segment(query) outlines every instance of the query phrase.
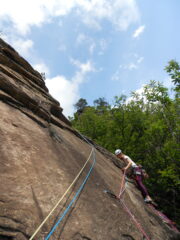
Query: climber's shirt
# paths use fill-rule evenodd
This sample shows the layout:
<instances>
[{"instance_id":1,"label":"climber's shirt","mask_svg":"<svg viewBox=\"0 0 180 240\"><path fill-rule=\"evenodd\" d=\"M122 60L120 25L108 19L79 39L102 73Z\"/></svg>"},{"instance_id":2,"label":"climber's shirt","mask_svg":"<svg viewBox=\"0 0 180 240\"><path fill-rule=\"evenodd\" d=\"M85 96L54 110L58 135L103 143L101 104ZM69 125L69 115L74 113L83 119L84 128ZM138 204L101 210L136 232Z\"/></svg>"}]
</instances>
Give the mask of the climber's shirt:
<instances>
[{"instance_id":1,"label":"climber's shirt","mask_svg":"<svg viewBox=\"0 0 180 240\"><path fill-rule=\"evenodd\" d=\"M130 162L131 162L131 167L134 168L138 167L138 166L129 156L125 155L124 154L124 158L127 164Z\"/></svg>"},{"instance_id":2,"label":"climber's shirt","mask_svg":"<svg viewBox=\"0 0 180 240\"><path fill-rule=\"evenodd\" d=\"M142 175L142 170L129 156L125 155L124 154L124 159L126 162L127 165L130 161L131 163L131 167L130 168L131 170L129 171L133 171L130 173L136 176L139 175L143 176Z\"/></svg>"}]
</instances>

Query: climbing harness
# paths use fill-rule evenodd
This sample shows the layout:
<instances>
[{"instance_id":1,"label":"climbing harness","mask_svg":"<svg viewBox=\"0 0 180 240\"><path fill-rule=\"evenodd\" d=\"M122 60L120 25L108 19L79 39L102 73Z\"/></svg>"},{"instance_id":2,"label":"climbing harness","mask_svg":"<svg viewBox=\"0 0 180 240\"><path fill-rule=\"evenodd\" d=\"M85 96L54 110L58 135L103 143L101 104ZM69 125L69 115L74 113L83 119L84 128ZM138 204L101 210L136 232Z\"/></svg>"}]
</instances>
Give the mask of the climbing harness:
<instances>
[{"instance_id":1,"label":"climbing harness","mask_svg":"<svg viewBox=\"0 0 180 240\"><path fill-rule=\"evenodd\" d=\"M133 174L136 175L142 175L142 169L139 167L134 167L133 170Z\"/></svg>"},{"instance_id":2,"label":"climbing harness","mask_svg":"<svg viewBox=\"0 0 180 240\"><path fill-rule=\"evenodd\" d=\"M95 164L96 160L95 155L93 150L93 152L94 158L93 163L88 173L80 187L76 193L74 197L71 201L70 203L63 213L63 215L62 213L59 219L53 227L52 229L46 237L45 240L48 240L51 236L60 223L66 215L73 204L77 199L78 196L81 192L83 190L84 186L86 183L90 175Z\"/></svg>"},{"instance_id":3,"label":"climbing harness","mask_svg":"<svg viewBox=\"0 0 180 240\"><path fill-rule=\"evenodd\" d=\"M92 146L92 148L89 156L87 160L82 168L77 175L73 181L67 189L63 195L58 201L55 205L50 212L43 221L38 227L29 239L30 240L34 239L34 238L39 231L55 210L62 201L67 194L70 190L75 184L81 174L90 160L92 153L94 157L95 160L95 154L95 153L93 145L80 133L78 132L83 139L90 145ZM95 163L95 161L94 161L92 165L93 167ZM86 180L84 184L81 184L84 186L87 180ZM89 174L90 176L90 174L92 170L92 168ZM74 201L72 203L76 200L74 198ZM70 205L69 209L71 207Z\"/></svg>"}]
</instances>

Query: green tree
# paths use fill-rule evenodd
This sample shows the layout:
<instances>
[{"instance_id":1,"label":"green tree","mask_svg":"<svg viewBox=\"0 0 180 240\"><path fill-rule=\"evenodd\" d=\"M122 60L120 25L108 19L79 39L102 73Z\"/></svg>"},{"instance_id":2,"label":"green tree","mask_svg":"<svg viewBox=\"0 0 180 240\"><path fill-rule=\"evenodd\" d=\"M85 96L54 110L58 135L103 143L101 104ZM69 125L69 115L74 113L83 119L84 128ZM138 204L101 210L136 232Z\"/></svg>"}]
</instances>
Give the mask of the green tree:
<instances>
[{"instance_id":1,"label":"green tree","mask_svg":"<svg viewBox=\"0 0 180 240\"><path fill-rule=\"evenodd\" d=\"M112 152L117 148L121 148L126 153L132 157L136 162L142 164L146 169L150 176L146 184L147 184L149 191L167 215L180 224L180 209L179 205L180 201L180 187L179 172L180 164L178 151L180 138L179 135L180 130L179 109L179 99L176 93L176 97L171 99L168 93L168 89L161 83L154 81L150 81L144 88L141 94L133 93L130 99L123 95L114 97L113 107L109 105L104 98L100 98L94 101L94 106L86 107L78 118L76 112L72 121L73 126L89 137L94 141ZM174 71L173 77L175 85L175 92L178 93L179 75L177 65L171 65L172 68L167 71Z\"/></svg>"},{"instance_id":2,"label":"green tree","mask_svg":"<svg viewBox=\"0 0 180 240\"><path fill-rule=\"evenodd\" d=\"M82 113L84 109L87 105L87 103L86 99L82 98L81 97L75 105L74 103L74 106L76 109L78 113Z\"/></svg>"},{"instance_id":3,"label":"green tree","mask_svg":"<svg viewBox=\"0 0 180 240\"><path fill-rule=\"evenodd\" d=\"M99 108L106 107L109 105L105 98L103 97L101 97L99 98L95 100L94 99L94 104L97 109L99 106Z\"/></svg>"},{"instance_id":4,"label":"green tree","mask_svg":"<svg viewBox=\"0 0 180 240\"><path fill-rule=\"evenodd\" d=\"M165 68L165 69L170 76L171 76L172 80L172 81L175 85L175 90L178 91L180 90L180 66L178 62L174 60L171 60Z\"/></svg>"}]
</instances>

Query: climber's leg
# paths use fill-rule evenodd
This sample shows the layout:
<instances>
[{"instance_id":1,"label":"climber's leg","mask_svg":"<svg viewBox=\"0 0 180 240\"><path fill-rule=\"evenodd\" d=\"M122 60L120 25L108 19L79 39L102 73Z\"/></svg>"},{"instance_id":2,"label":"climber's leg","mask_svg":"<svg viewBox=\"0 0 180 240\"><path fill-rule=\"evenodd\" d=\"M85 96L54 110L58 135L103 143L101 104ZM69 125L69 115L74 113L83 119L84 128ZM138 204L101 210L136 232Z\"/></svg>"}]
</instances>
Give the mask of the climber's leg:
<instances>
[{"instance_id":1,"label":"climber's leg","mask_svg":"<svg viewBox=\"0 0 180 240\"><path fill-rule=\"evenodd\" d=\"M135 179L138 187L142 194L144 198L147 198L147 200L151 200L150 196L149 195L147 190L142 181L142 176L140 175L136 175Z\"/></svg>"}]
</instances>

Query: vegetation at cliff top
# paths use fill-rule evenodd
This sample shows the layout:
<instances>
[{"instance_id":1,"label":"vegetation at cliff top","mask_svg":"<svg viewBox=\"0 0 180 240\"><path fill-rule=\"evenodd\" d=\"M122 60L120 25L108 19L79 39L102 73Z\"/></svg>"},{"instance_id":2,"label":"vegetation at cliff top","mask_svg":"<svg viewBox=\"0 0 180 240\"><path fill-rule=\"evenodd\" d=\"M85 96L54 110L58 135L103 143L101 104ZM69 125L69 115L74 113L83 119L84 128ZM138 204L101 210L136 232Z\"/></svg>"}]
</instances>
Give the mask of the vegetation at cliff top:
<instances>
[{"instance_id":1,"label":"vegetation at cliff top","mask_svg":"<svg viewBox=\"0 0 180 240\"><path fill-rule=\"evenodd\" d=\"M171 60L165 68L166 71L170 76L174 85L173 91L175 97L170 97L167 88L157 81L152 81L144 87L143 92L140 94L133 92L131 99L127 101L127 97L123 95L115 96L113 106L108 103L105 98L100 98L94 101L94 106L88 106L86 99L80 99L75 105L77 110L73 118L70 119L72 125L82 133L90 138L97 143L113 153L116 148L120 148L136 162L142 164L150 176L146 183L150 194L168 216L180 225L180 186L179 171L180 167L179 156L179 146L180 138L179 134L180 130L179 120L180 108L179 102L180 84L180 65L175 60Z\"/></svg>"}]
</instances>

